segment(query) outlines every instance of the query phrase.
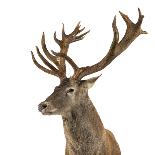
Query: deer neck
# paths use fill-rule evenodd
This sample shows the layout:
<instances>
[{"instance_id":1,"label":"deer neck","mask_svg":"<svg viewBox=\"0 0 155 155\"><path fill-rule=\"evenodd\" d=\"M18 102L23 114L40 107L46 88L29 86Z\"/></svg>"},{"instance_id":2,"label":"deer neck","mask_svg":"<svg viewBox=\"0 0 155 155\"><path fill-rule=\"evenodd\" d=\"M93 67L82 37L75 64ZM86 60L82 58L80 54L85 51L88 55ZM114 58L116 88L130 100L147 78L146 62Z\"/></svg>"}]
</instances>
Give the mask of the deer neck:
<instances>
[{"instance_id":1,"label":"deer neck","mask_svg":"<svg viewBox=\"0 0 155 155\"><path fill-rule=\"evenodd\" d=\"M63 116L63 121L64 131L67 143L68 146L75 150L76 150L88 147L91 147L92 150L93 148L93 143L94 145L94 146L101 141L103 134L104 128L99 116L89 97L82 100L65 116Z\"/></svg>"}]
</instances>

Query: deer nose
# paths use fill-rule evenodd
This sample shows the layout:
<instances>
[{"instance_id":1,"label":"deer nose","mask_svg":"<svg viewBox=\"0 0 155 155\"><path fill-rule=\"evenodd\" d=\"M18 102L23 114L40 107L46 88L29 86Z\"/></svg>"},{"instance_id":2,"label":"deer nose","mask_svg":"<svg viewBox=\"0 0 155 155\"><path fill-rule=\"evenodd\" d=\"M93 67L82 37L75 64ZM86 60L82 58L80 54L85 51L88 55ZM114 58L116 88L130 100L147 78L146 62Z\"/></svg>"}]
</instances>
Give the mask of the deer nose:
<instances>
[{"instance_id":1,"label":"deer nose","mask_svg":"<svg viewBox=\"0 0 155 155\"><path fill-rule=\"evenodd\" d=\"M41 112L43 109L47 108L47 104L43 103L40 103L38 106L38 110Z\"/></svg>"}]
</instances>

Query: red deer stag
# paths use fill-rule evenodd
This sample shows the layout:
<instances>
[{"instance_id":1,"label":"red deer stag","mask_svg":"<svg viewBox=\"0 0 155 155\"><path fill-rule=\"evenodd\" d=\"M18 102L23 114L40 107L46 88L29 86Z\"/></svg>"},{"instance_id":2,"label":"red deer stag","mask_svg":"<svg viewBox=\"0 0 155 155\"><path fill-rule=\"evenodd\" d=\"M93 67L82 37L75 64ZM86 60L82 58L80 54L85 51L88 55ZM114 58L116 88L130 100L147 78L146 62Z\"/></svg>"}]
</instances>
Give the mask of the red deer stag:
<instances>
[{"instance_id":1,"label":"red deer stag","mask_svg":"<svg viewBox=\"0 0 155 155\"><path fill-rule=\"evenodd\" d=\"M36 47L37 54L43 62L48 68L46 68L38 63L35 58L32 52L32 58L34 63L37 67L45 72L60 78L60 85L55 87L54 91L46 100L39 104L38 108L40 112L44 115L61 115L63 120L64 131L66 139L66 146L65 155L119 155L121 154L118 143L115 139L114 135L109 130L105 129L97 112L90 99L88 95L88 89L92 87L95 82L99 77L94 77L86 80L82 80L83 77L102 70L109 64L119 55L141 34L145 34L148 32L141 30L141 25L144 17L141 13L140 9L138 9L139 15L138 21L134 23L130 20L128 16L121 12L120 13L127 26L127 28L124 36L119 42L119 33L116 24L116 15L114 18L112 25L114 35L112 43L110 48L106 56L102 60L95 64L91 66L82 67L78 67L77 65L67 54L70 44L77 41L82 40L89 31L81 34L85 28L80 29L80 23L78 23L74 30L70 34L66 35L64 28L64 24L62 30L62 38L60 41L56 36L56 31L54 34L54 39L56 43L60 46L60 51L61 52L57 53L53 51L49 52L45 43L45 36L43 32L41 42L42 48L44 53L51 62L51 63L42 55L38 47ZM67 78L66 73L66 69L65 60L73 67L74 73L70 78Z\"/></svg>"}]
</instances>

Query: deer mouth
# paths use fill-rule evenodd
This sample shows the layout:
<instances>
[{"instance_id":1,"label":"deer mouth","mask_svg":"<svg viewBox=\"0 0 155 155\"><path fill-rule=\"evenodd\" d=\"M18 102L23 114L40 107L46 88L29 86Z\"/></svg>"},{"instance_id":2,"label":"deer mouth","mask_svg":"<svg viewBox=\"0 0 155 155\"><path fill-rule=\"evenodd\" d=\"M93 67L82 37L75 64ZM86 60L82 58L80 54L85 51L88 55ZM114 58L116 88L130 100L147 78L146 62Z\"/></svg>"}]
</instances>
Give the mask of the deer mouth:
<instances>
[{"instance_id":1,"label":"deer mouth","mask_svg":"<svg viewBox=\"0 0 155 155\"><path fill-rule=\"evenodd\" d=\"M54 113L50 112L49 112L45 109L44 109L40 112L44 115L52 115Z\"/></svg>"},{"instance_id":2,"label":"deer mouth","mask_svg":"<svg viewBox=\"0 0 155 155\"><path fill-rule=\"evenodd\" d=\"M44 109L40 112L44 115L52 115L56 113L57 109L56 108L52 110L48 111L48 109L44 108L46 109Z\"/></svg>"}]
</instances>

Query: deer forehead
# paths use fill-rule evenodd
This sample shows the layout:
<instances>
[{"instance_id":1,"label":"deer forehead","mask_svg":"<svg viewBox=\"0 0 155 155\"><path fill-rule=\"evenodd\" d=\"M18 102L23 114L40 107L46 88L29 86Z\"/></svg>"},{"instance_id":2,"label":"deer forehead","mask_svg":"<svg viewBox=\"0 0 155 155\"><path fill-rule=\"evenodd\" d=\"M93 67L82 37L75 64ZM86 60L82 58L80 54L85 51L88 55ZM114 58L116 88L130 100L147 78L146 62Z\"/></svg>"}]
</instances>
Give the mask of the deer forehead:
<instances>
[{"instance_id":1,"label":"deer forehead","mask_svg":"<svg viewBox=\"0 0 155 155\"><path fill-rule=\"evenodd\" d=\"M61 82L59 86L56 87L56 89L60 89L64 88L68 89L66 88L74 88L78 87L79 83L80 82L70 79L65 79L65 80Z\"/></svg>"}]
</instances>

